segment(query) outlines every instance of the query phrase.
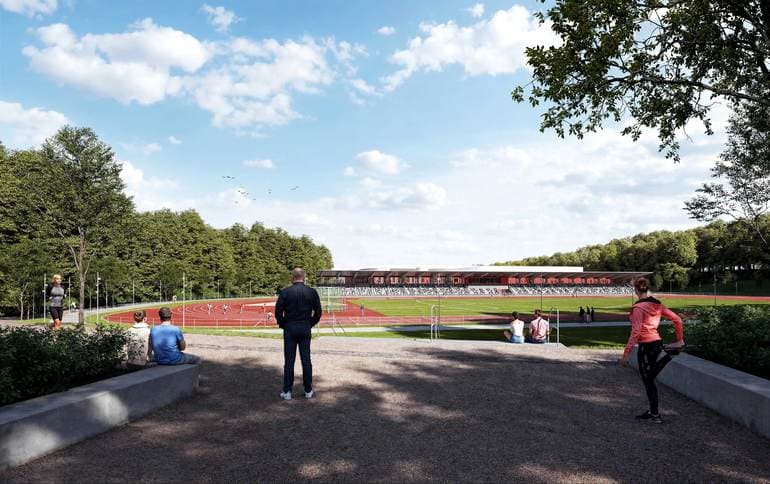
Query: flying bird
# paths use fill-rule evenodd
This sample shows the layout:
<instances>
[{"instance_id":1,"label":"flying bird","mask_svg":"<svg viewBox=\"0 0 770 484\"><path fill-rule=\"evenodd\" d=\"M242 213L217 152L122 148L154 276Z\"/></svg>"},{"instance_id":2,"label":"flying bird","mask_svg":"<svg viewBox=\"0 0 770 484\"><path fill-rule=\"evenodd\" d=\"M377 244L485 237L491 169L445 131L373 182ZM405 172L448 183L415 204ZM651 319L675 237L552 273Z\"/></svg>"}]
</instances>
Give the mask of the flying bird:
<instances>
[{"instance_id":1,"label":"flying bird","mask_svg":"<svg viewBox=\"0 0 770 484\"><path fill-rule=\"evenodd\" d=\"M299 186L295 186L289 189L292 191L294 191L300 188Z\"/></svg>"},{"instance_id":2,"label":"flying bird","mask_svg":"<svg viewBox=\"0 0 770 484\"><path fill-rule=\"evenodd\" d=\"M236 178L233 176L226 175L221 177L226 180L232 180Z\"/></svg>"}]
</instances>

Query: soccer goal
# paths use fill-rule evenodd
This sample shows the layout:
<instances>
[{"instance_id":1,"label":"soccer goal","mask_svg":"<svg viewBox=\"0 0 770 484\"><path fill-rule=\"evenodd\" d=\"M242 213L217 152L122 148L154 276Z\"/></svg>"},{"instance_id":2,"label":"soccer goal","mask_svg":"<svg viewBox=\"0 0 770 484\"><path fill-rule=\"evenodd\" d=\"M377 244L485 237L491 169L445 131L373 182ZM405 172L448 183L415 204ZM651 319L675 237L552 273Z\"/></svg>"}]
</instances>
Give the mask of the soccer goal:
<instances>
[{"instance_id":1,"label":"soccer goal","mask_svg":"<svg viewBox=\"0 0 770 484\"><path fill-rule=\"evenodd\" d=\"M325 313L331 313L344 312L346 308L346 303L341 288L333 287L317 287L316 290L317 290L321 301L322 309Z\"/></svg>"}]
</instances>

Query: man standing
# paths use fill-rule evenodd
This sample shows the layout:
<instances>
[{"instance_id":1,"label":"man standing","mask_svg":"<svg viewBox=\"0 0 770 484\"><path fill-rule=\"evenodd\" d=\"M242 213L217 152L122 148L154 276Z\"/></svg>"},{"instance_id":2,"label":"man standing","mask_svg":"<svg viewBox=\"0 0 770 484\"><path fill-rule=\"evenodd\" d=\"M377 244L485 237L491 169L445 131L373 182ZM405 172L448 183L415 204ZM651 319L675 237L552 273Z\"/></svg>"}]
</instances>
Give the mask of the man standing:
<instances>
[{"instance_id":1,"label":"man standing","mask_svg":"<svg viewBox=\"0 0 770 484\"><path fill-rule=\"evenodd\" d=\"M311 329L319 322L322 312L320 298L316 290L305 285L305 271L300 268L295 268L291 271L292 285L280 291L275 308L275 315L278 325L283 329L284 339L284 355L285 359L283 389L279 397L285 400L291 400L297 347L299 348L303 374L303 382L306 398L312 398L313 394L311 357L310 353Z\"/></svg>"}]
</instances>

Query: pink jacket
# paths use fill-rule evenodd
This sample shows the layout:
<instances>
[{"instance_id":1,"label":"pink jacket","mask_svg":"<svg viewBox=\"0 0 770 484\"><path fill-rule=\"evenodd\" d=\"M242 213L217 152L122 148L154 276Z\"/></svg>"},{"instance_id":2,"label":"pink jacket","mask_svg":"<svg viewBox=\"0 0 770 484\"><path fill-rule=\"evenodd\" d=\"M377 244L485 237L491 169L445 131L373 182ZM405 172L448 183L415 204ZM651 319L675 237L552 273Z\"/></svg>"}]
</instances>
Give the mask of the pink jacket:
<instances>
[{"instance_id":1,"label":"pink jacket","mask_svg":"<svg viewBox=\"0 0 770 484\"><path fill-rule=\"evenodd\" d=\"M643 343L657 341L661 339L658 329L661 317L672 321L674 325L677 341L683 340L683 324L681 318L665 306L658 300L653 297L648 297L639 300L633 305L630 313L631 331L628 342L625 349L623 357L627 358L634 346L638 343Z\"/></svg>"}]
</instances>

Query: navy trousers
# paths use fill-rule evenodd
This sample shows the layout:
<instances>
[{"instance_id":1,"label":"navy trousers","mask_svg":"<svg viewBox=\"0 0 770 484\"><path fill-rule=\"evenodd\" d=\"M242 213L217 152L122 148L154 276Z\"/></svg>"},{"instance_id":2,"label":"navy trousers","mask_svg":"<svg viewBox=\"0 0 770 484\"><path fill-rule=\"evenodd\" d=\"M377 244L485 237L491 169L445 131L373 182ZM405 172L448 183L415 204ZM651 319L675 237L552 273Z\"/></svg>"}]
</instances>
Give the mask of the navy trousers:
<instances>
[{"instance_id":1,"label":"navy trousers","mask_svg":"<svg viewBox=\"0 0 770 484\"><path fill-rule=\"evenodd\" d=\"M285 360L284 373L283 391L287 392L292 390L294 379L294 368L296 357L297 347L299 347L300 357L302 368L304 389L306 393L312 390L312 367L310 351L311 333L311 323L290 323L285 327L283 332L284 338L284 356Z\"/></svg>"}]
</instances>

